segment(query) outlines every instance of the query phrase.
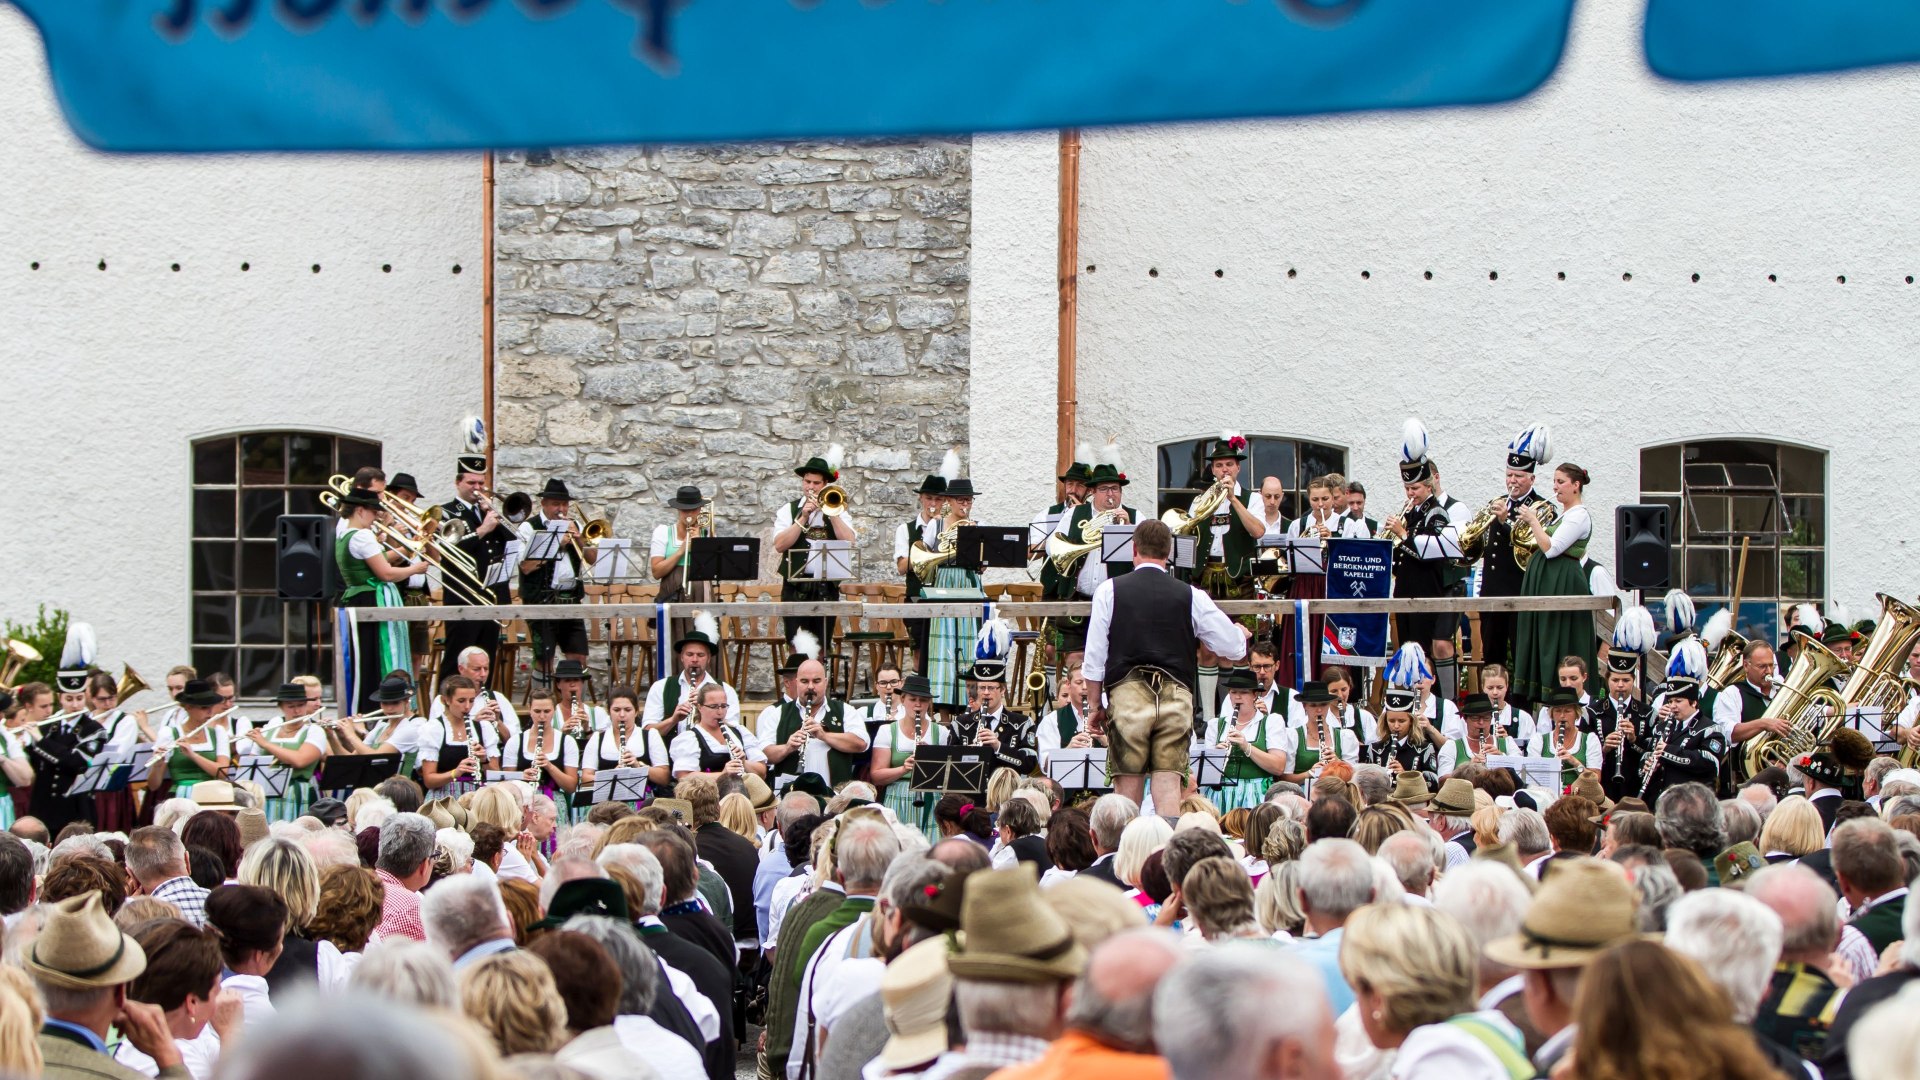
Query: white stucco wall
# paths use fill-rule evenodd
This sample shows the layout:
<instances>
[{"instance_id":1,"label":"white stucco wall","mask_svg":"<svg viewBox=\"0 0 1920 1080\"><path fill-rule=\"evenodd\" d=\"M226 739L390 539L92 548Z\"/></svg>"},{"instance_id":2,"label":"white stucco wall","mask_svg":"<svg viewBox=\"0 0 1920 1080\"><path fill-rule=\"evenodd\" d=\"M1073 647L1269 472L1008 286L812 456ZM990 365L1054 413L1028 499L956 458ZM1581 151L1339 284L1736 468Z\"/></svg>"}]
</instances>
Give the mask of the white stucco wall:
<instances>
[{"instance_id":1,"label":"white stucco wall","mask_svg":"<svg viewBox=\"0 0 1920 1080\"><path fill-rule=\"evenodd\" d=\"M57 115L37 34L14 8L0 4L0 108L9 136L0 177L9 204L0 236L0 395L8 411L0 436L6 478L0 548L0 613L24 619L43 601L96 625L104 664L131 663L150 678L188 657L189 440L213 433L269 428L314 429L382 441L387 469L415 472L432 496L448 494L458 418L480 408L480 161L476 155L427 158L297 157L113 158L83 148Z\"/></svg>"},{"instance_id":2,"label":"white stucco wall","mask_svg":"<svg viewBox=\"0 0 1920 1080\"><path fill-rule=\"evenodd\" d=\"M1872 613L1876 589L1911 597L1920 583L1920 553L1898 525L1920 511L1920 495L1892 478L1897 444L1920 400L1905 376L1917 343L1920 207L1906 192L1920 149L1901 134L1920 119L1920 70L1896 69L1767 83L1691 86L1655 81L1642 60L1638 0L1582 0L1565 62L1548 86L1524 101L1501 107L1086 133L1082 185L1079 379L1082 432L1118 432L1137 471L1148 471L1155 443L1214 434L1223 426L1346 444L1379 513L1398 509L1397 446L1404 417L1424 417L1454 494L1474 504L1497 492L1506 440L1535 419L1555 427L1558 454L1592 470L1597 552L1610 563L1612 505L1638 499L1638 449L1676 439L1736 435L1794 439L1829 451L1829 590L1858 616ZM986 226L1050 193L1055 173L1037 162L1022 186L976 186L975 288L987 296L1001 257ZM1038 383L975 378L974 424L1031 411ZM1052 454L1051 424L1010 438L1026 448L1021 476L1041 479Z\"/></svg>"}]
</instances>

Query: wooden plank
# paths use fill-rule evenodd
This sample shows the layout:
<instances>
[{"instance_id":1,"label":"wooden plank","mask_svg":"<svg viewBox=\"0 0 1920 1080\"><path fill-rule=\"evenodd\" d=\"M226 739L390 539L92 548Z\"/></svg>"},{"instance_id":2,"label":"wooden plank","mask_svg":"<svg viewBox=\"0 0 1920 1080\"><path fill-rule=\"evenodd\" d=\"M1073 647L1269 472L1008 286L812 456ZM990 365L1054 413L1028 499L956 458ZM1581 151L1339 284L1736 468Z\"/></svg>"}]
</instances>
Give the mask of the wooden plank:
<instances>
[{"instance_id":1,"label":"wooden plank","mask_svg":"<svg viewBox=\"0 0 1920 1080\"><path fill-rule=\"evenodd\" d=\"M1614 597L1527 597L1436 598L1312 601L1312 610L1318 614L1587 611L1611 610L1615 603ZM669 618L686 617L696 610L707 610L719 616L761 617L765 616L906 618L979 617L985 605L979 602L865 604L846 602L772 603L755 602L669 605ZM376 608L352 608L357 619L381 622L398 622L533 619L600 619L656 615L656 605L643 603L571 605L525 605ZM1004 618L1084 616L1091 610L1088 602L1012 602L995 605L996 612ZM1290 619L1295 609L1293 600L1220 601L1221 610L1231 615L1268 615Z\"/></svg>"}]
</instances>

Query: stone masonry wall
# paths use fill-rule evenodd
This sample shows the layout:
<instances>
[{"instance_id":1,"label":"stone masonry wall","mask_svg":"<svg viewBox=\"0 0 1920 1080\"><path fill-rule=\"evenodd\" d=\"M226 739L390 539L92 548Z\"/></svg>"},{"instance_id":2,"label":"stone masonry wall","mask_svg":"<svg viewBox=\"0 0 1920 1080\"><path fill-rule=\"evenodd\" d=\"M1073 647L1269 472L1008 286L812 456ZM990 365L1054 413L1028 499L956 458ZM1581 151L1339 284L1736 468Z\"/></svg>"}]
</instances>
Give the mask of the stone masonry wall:
<instances>
[{"instance_id":1,"label":"stone masonry wall","mask_svg":"<svg viewBox=\"0 0 1920 1080\"><path fill-rule=\"evenodd\" d=\"M654 525L672 519L663 504L683 482L717 495L722 533L767 535L775 509L798 490L791 469L837 440L847 448L842 474L865 550L863 578L892 579L892 526L910 512L917 480L968 438L970 148L966 141L603 148L555 151L551 165L529 166L523 154L502 155L497 172L496 459L499 491L534 490L554 475L643 549Z\"/></svg>"}]
</instances>

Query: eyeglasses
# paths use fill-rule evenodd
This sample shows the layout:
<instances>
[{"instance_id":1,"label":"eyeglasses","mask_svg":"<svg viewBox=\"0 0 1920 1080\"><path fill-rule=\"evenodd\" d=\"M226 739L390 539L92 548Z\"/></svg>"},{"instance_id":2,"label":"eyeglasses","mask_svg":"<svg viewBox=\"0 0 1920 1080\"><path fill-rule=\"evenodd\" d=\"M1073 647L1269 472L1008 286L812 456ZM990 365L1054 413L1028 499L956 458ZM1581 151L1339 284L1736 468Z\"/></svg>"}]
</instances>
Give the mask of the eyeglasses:
<instances>
[{"instance_id":1,"label":"eyeglasses","mask_svg":"<svg viewBox=\"0 0 1920 1080\"><path fill-rule=\"evenodd\" d=\"M715 709L724 711L729 707L727 703L723 701L716 703L703 703L700 707L706 709Z\"/></svg>"},{"instance_id":2,"label":"eyeglasses","mask_svg":"<svg viewBox=\"0 0 1920 1080\"><path fill-rule=\"evenodd\" d=\"M223 704L230 704L235 701L235 696L230 694L220 696L219 701Z\"/></svg>"},{"instance_id":3,"label":"eyeglasses","mask_svg":"<svg viewBox=\"0 0 1920 1080\"><path fill-rule=\"evenodd\" d=\"M876 685L883 687L903 685L903 679L882 679L878 680Z\"/></svg>"}]
</instances>

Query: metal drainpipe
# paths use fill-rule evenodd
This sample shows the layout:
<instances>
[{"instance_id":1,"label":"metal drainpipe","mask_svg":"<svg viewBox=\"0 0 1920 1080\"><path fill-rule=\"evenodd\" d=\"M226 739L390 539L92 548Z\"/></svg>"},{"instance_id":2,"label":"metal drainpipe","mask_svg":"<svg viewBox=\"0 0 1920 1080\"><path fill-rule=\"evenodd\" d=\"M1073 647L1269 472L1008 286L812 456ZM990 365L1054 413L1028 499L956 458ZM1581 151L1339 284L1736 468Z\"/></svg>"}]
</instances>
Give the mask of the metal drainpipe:
<instances>
[{"instance_id":1,"label":"metal drainpipe","mask_svg":"<svg viewBox=\"0 0 1920 1080\"><path fill-rule=\"evenodd\" d=\"M1078 129L1066 129L1061 132L1059 143L1058 268L1059 309L1058 320L1056 450L1056 476L1064 474L1074 459L1076 436L1077 395L1076 372L1079 169L1081 143Z\"/></svg>"},{"instance_id":2,"label":"metal drainpipe","mask_svg":"<svg viewBox=\"0 0 1920 1080\"><path fill-rule=\"evenodd\" d=\"M486 429L488 473L488 489L494 486L493 464L495 431L494 415L495 409L495 270L494 247L495 219L495 157L490 150L483 157L482 269L483 299L482 349L483 355L482 388L482 411Z\"/></svg>"}]
</instances>

